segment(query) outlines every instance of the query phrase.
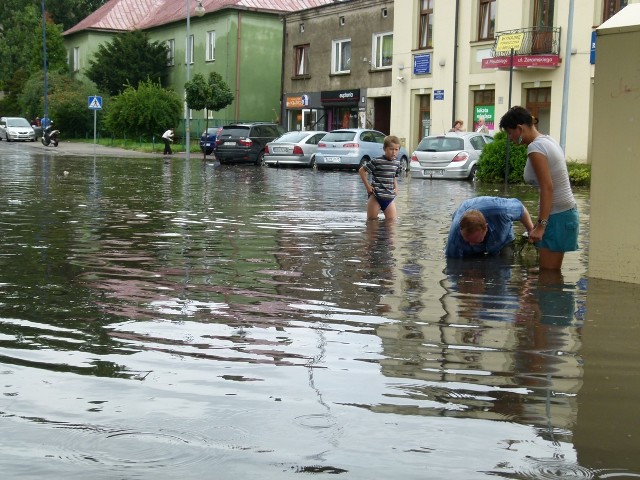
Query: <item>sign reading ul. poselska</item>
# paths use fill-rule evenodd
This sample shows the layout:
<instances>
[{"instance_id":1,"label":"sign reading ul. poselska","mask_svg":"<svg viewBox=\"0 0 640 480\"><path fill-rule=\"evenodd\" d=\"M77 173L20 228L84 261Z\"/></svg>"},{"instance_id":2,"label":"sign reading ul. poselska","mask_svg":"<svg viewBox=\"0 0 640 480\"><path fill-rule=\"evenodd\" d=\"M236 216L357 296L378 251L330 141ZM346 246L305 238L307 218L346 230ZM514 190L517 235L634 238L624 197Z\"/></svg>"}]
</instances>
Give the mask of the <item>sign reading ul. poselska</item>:
<instances>
[{"instance_id":1,"label":"sign reading ul. poselska","mask_svg":"<svg viewBox=\"0 0 640 480\"><path fill-rule=\"evenodd\" d=\"M531 67L536 68L553 67L557 67L560 62L559 55L513 55L513 68L524 68ZM498 57L490 57L482 60L482 68L509 68L511 65L511 56L500 56Z\"/></svg>"}]
</instances>

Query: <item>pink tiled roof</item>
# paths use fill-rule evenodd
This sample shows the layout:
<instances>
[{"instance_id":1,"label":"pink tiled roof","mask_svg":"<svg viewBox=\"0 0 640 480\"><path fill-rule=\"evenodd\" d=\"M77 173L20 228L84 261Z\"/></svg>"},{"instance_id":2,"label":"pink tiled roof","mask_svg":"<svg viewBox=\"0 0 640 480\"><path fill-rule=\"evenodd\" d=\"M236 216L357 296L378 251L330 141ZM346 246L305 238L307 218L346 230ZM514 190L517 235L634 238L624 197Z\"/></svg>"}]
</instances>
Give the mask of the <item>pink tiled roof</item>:
<instances>
[{"instance_id":1,"label":"pink tiled roof","mask_svg":"<svg viewBox=\"0 0 640 480\"><path fill-rule=\"evenodd\" d=\"M186 0L110 0L100 8L73 27L64 32L64 36L70 34L85 30L128 31L152 27L186 19ZM227 8L262 11L280 13L297 11L333 3L335 0L201 0L207 13ZM192 17L198 0L190 0Z\"/></svg>"}]
</instances>

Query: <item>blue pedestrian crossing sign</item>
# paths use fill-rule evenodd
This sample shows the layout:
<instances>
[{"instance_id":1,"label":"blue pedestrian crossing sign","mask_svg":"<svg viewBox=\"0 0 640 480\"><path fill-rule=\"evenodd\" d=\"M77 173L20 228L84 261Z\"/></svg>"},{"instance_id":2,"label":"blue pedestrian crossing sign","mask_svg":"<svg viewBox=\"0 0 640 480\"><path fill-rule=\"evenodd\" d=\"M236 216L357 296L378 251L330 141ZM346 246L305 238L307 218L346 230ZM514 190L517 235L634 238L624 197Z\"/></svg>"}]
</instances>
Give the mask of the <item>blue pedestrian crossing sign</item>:
<instances>
[{"instance_id":1,"label":"blue pedestrian crossing sign","mask_svg":"<svg viewBox=\"0 0 640 480\"><path fill-rule=\"evenodd\" d=\"M98 110L102 109L102 97L100 96L89 96L88 99L88 108L92 110Z\"/></svg>"}]
</instances>

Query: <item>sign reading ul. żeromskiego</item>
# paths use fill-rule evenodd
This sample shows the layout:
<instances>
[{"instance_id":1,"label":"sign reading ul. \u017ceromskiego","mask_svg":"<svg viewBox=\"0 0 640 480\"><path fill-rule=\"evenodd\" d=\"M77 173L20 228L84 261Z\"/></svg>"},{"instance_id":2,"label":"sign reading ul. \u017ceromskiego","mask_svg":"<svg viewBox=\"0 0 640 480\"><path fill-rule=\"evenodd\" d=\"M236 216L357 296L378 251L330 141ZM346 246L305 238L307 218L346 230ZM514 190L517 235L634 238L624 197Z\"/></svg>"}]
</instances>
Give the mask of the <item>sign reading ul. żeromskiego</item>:
<instances>
[{"instance_id":1,"label":"sign reading ul. \u017ceromskiego","mask_svg":"<svg viewBox=\"0 0 640 480\"><path fill-rule=\"evenodd\" d=\"M559 55L513 55L513 68L539 67L557 67L560 62ZM509 68L511 64L511 56L500 56L498 57L490 57L482 60L482 68Z\"/></svg>"}]
</instances>

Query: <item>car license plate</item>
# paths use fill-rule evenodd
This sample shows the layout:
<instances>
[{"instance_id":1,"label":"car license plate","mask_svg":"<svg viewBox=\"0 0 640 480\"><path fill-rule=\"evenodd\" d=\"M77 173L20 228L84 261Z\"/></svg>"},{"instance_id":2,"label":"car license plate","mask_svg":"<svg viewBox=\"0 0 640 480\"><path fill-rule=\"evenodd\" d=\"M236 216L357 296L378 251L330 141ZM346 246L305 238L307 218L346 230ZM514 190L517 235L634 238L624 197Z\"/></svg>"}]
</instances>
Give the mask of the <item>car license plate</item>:
<instances>
[{"instance_id":1,"label":"car license plate","mask_svg":"<svg viewBox=\"0 0 640 480\"><path fill-rule=\"evenodd\" d=\"M425 170L425 176L429 176L432 177L437 176L443 176L444 174L444 170Z\"/></svg>"},{"instance_id":2,"label":"car license plate","mask_svg":"<svg viewBox=\"0 0 640 480\"><path fill-rule=\"evenodd\" d=\"M285 147L274 147L273 150L274 153L285 153L287 152L287 148Z\"/></svg>"},{"instance_id":3,"label":"car license plate","mask_svg":"<svg viewBox=\"0 0 640 480\"><path fill-rule=\"evenodd\" d=\"M235 146L236 144L236 142L224 142L224 145L227 146Z\"/></svg>"},{"instance_id":4,"label":"car license plate","mask_svg":"<svg viewBox=\"0 0 640 480\"><path fill-rule=\"evenodd\" d=\"M325 157L325 161L328 162L334 163L338 163L342 160L341 159L340 157L330 156L329 157Z\"/></svg>"},{"instance_id":5,"label":"car license plate","mask_svg":"<svg viewBox=\"0 0 640 480\"><path fill-rule=\"evenodd\" d=\"M210 146L212 145L208 142L205 142L204 145L208 147L209 146Z\"/></svg>"}]
</instances>

